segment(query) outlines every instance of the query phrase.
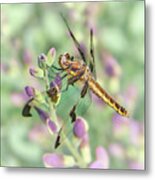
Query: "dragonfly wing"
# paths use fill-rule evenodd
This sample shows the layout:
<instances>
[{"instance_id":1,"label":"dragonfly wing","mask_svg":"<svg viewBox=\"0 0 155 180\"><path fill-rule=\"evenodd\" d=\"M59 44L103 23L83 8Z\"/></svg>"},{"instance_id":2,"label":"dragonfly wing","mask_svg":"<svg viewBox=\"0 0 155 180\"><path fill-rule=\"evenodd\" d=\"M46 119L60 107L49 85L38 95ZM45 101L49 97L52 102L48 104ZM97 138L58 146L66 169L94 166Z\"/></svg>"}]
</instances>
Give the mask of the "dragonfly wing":
<instances>
[{"instance_id":1,"label":"dragonfly wing","mask_svg":"<svg viewBox=\"0 0 155 180\"><path fill-rule=\"evenodd\" d=\"M84 97L80 99L80 101L77 107L77 114L81 116L84 116L91 105L92 101L90 90L88 88L88 91Z\"/></svg>"},{"instance_id":2,"label":"dragonfly wing","mask_svg":"<svg viewBox=\"0 0 155 180\"><path fill-rule=\"evenodd\" d=\"M90 91L88 88L87 92L82 99L81 97L81 93L80 88L74 87L71 86L66 93L63 94L60 104L58 106L57 110L57 114L62 118L63 122L62 122L63 124L61 129L56 139L55 144L55 148L57 148L63 144L66 139L64 139L62 133L66 134L67 138L71 139L72 137L73 139L73 130L74 122L71 116L71 110L75 117L81 116L85 116L87 111L90 106L92 102Z\"/></svg>"},{"instance_id":3,"label":"dragonfly wing","mask_svg":"<svg viewBox=\"0 0 155 180\"><path fill-rule=\"evenodd\" d=\"M73 106L77 104L77 115L78 115L82 116L87 110L89 107L91 103L91 96L89 90L83 98L81 98L81 87L79 87L79 85L74 84L76 85L72 86L70 85L67 91L63 92L59 103L57 107L57 112L59 116L68 121L70 112L72 110ZM65 85L64 86L65 88Z\"/></svg>"},{"instance_id":4,"label":"dragonfly wing","mask_svg":"<svg viewBox=\"0 0 155 180\"><path fill-rule=\"evenodd\" d=\"M95 60L94 51L93 38L93 31L94 30L90 29L90 55L91 59L89 63L89 67L95 79L96 79L96 70L95 67L96 69L95 64Z\"/></svg>"},{"instance_id":5,"label":"dragonfly wing","mask_svg":"<svg viewBox=\"0 0 155 180\"><path fill-rule=\"evenodd\" d=\"M85 54L80 44L75 37L69 26L67 21L63 15L61 13L61 16L68 30L71 37L72 38L75 45L83 61L87 64L87 60L86 59Z\"/></svg>"}]
</instances>

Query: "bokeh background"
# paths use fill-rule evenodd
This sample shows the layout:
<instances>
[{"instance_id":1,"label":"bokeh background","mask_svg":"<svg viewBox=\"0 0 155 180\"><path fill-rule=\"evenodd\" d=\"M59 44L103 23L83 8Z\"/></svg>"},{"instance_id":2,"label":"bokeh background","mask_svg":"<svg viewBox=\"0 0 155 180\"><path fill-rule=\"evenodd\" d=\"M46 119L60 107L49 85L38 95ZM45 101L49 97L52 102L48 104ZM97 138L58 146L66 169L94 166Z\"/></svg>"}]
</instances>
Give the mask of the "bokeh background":
<instances>
[{"instance_id":1,"label":"bokeh background","mask_svg":"<svg viewBox=\"0 0 155 180\"><path fill-rule=\"evenodd\" d=\"M22 109L27 99L24 89L25 86L30 85L43 91L43 88L34 78L29 75L29 68L34 67L37 63L37 56L42 52L47 53L50 48L54 47L57 53L57 57L64 52L68 52L76 56L79 55L68 35L67 30L59 14L61 11L66 18L80 43L89 51L89 29L93 27L94 33L94 42L96 62L97 81L124 106L129 110L130 118L124 119L119 116L110 108L93 95L92 98L92 104L84 116L89 125L90 142L92 158L95 158L95 150L97 146L103 146L107 151L111 169L144 169L144 105L144 1L105 2L58 3L26 4L2 4L1 7L1 165L6 166L29 167L43 167L42 157L45 152L51 152L51 142L49 133L36 114L31 118L24 118L21 114ZM66 112L64 108L60 111Z\"/></svg>"}]
</instances>

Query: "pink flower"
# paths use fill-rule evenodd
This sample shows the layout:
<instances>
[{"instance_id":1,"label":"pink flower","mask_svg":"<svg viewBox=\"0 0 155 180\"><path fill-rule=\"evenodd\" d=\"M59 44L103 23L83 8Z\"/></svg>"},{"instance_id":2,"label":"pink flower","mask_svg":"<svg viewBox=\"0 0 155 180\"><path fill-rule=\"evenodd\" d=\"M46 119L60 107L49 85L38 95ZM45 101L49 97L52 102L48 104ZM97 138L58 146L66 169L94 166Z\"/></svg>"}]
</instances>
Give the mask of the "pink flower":
<instances>
[{"instance_id":1,"label":"pink flower","mask_svg":"<svg viewBox=\"0 0 155 180\"><path fill-rule=\"evenodd\" d=\"M64 167L64 162L63 155L61 155L54 153L48 153L50 154L45 154L43 157L43 161L46 167L57 167L61 168Z\"/></svg>"},{"instance_id":2,"label":"pink flower","mask_svg":"<svg viewBox=\"0 0 155 180\"><path fill-rule=\"evenodd\" d=\"M109 167L109 157L107 151L104 149L106 148L104 148L100 146L101 147L97 147L96 150L96 160L90 164L89 168L98 169L108 169Z\"/></svg>"},{"instance_id":3,"label":"pink flower","mask_svg":"<svg viewBox=\"0 0 155 180\"><path fill-rule=\"evenodd\" d=\"M43 160L45 167L61 168L70 167L76 166L75 165L75 161L73 157L68 155L59 154L53 153L48 153L43 156Z\"/></svg>"}]
</instances>

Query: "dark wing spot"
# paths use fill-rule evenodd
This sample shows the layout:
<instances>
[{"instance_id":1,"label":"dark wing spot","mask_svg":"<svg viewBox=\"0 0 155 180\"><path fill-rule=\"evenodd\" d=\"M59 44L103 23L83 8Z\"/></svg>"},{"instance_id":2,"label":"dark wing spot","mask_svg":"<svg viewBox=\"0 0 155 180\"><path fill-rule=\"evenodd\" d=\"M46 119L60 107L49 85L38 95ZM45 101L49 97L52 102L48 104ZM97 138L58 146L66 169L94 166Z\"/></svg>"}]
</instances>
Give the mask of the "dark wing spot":
<instances>
[{"instance_id":1,"label":"dark wing spot","mask_svg":"<svg viewBox=\"0 0 155 180\"><path fill-rule=\"evenodd\" d=\"M116 108L119 109L119 107L120 107L118 103L115 103Z\"/></svg>"},{"instance_id":2,"label":"dark wing spot","mask_svg":"<svg viewBox=\"0 0 155 180\"><path fill-rule=\"evenodd\" d=\"M120 111L124 113L126 111L125 108L121 107L120 106Z\"/></svg>"}]
</instances>

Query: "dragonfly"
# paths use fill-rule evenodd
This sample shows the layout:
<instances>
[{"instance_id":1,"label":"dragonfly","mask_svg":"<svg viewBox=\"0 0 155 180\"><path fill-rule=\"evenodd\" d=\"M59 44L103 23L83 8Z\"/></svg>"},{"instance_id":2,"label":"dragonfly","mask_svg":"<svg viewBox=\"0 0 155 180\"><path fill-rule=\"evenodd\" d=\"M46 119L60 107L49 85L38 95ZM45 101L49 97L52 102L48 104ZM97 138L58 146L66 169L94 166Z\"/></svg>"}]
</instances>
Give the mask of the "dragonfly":
<instances>
[{"instance_id":1,"label":"dragonfly","mask_svg":"<svg viewBox=\"0 0 155 180\"><path fill-rule=\"evenodd\" d=\"M66 53L62 55L60 55L59 60L59 64L62 70L66 72L67 73L68 81L67 85L66 90L68 89L69 85L74 85L74 83L80 82L84 85L81 91L81 98L84 98L88 91L89 89L105 103L112 108L119 114L122 116L128 116L128 113L126 109L117 102L114 98L106 92L106 90L102 88L100 84L96 81L95 59L94 55L93 38L93 31L94 30L90 29L90 61L86 60L85 54L84 53L80 45L80 44L75 37L69 26L67 21L63 15L61 13L61 16L64 22L73 41L81 57L81 59L74 59L72 55L72 58L69 53ZM75 112L77 104L75 104L72 109L70 114L73 119L73 122L75 119Z\"/></svg>"},{"instance_id":2,"label":"dragonfly","mask_svg":"<svg viewBox=\"0 0 155 180\"><path fill-rule=\"evenodd\" d=\"M68 79L66 90L66 92L71 84L73 86L79 82L84 85L83 86L80 93L81 99L82 99L91 91L99 98L105 103L117 112L119 115L127 117L129 115L127 110L122 106L108 93L106 91L97 81L96 79L95 60L94 52L93 39L93 29L90 29L90 52L89 50L90 55L90 59L87 59L83 50L80 44L73 33L67 21L63 15L61 13L61 16L73 41L74 44L78 51L81 58L82 59L77 59L72 56L71 57L69 53L63 53L65 54L59 56L59 61L58 61L60 68L61 66L61 71L67 72L66 73L66 75ZM78 106L79 102L78 102L73 105L73 106L69 114L72 119L72 123L76 121L76 110ZM62 130L61 128L57 138L55 146L57 148L60 144L60 134Z\"/></svg>"},{"instance_id":3,"label":"dragonfly","mask_svg":"<svg viewBox=\"0 0 155 180\"><path fill-rule=\"evenodd\" d=\"M70 111L69 112L69 116L71 117L71 121L73 124L76 120L77 114L77 109L82 99L83 99L83 101L86 96L90 96L90 91L93 93L105 103L117 112L119 115L127 117L128 115L128 111L122 106L108 93L106 91L97 81L95 65L94 47L93 44L93 29L90 29L90 49L89 53L90 57L86 59L86 56L80 44L73 33L65 17L61 14L61 16L72 39L74 44L78 51L80 56L80 59L76 58L75 57L70 55L68 52L63 54L59 56L58 63L60 67L57 67L53 65L52 68L60 72L61 75L61 73L65 73L61 78L62 82L66 77L67 79L66 87L63 91L60 86L56 84L46 92L49 97L50 97L51 101L53 101L57 99L58 92L67 92L70 87L70 86L74 86L74 85L79 83L83 85L80 91L80 97L75 104L73 104ZM23 110L23 114L26 116L31 114L29 112L31 107L30 103L34 100L32 98L26 105ZM61 143L60 144L61 138L61 133L63 129L64 128L60 128L55 143L55 148L57 148Z\"/></svg>"}]
</instances>

